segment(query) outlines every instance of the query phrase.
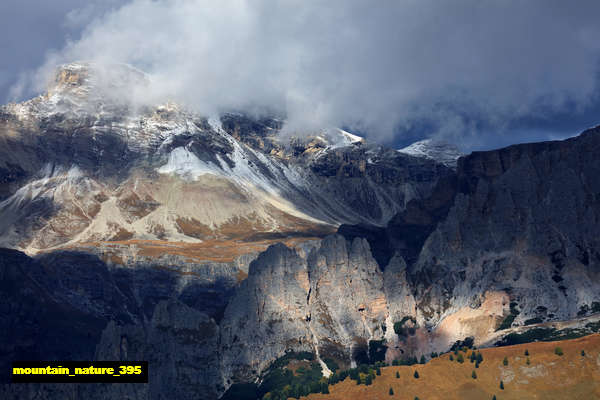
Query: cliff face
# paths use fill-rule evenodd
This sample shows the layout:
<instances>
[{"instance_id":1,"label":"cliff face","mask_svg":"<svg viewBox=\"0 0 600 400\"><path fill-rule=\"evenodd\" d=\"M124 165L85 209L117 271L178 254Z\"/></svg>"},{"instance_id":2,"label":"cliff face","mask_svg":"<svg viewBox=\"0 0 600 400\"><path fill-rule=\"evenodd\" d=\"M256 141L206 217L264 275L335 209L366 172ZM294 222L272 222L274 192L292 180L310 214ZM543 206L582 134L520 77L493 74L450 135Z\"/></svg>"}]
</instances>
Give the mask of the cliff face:
<instances>
[{"instance_id":1,"label":"cliff face","mask_svg":"<svg viewBox=\"0 0 600 400\"><path fill-rule=\"evenodd\" d=\"M430 350L444 349L455 341L472 335L479 345L491 344L510 331L497 329L506 318L505 327L519 327L585 317L600 311L598 292L599 241L600 183L597 178L600 164L596 155L600 147L600 129L594 128L570 140L519 145L493 151L475 153L459 159L456 176L440 180L429 196L413 200L383 228L342 225L338 231L347 238L367 237L381 268L385 270L385 284L389 307L394 321L409 315L416 320L415 332L391 347L426 353Z\"/></svg>"},{"instance_id":2,"label":"cliff face","mask_svg":"<svg viewBox=\"0 0 600 400\"><path fill-rule=\"evenodd\" d=\"M368 243L363 239L355 239L351 244L340 236L330 236L323 240L318 248L313 248L307 257L302 257L295 252L281 245L272 246L251 264L248 279L244 281L227 308L221 325L221 337L224 372L234 381L249 381L267 366L272 360L282 356L289 350L315 352L321 359L330 358L345 366L353 363L357 356L364 357L368 350L368 340L383 339L383 328L387 314L387 307L383 290L382 274L370 253Z\"/></svg>"},{"instance_id":3,"label":"cliff face","mask_svg":"<svg viewBox=\"0 0 600 400\"><path fill-rule=\"evenodd\" d=\"M567 141L519 145L491 152L475 153L459 160L458 175L459 191L447 216L426 241L417 261L410 270L418 294L434 293L438 301L422 301L423 321L434 325L461 306L473 305L475 294L491 290L505 292L521 311L514 323L521 324L528 319L537 318L541 320L568 319L591 310L592 301L598 301L598 278L600 235L600 202L599 159L595 156L600 148L600 129L595 128Z\"/></svg>"},{"instance_id":4,"label":"cliff face","mask_svg":"<svg viewBox=\"0 0 600 400\"><path fill-rule=\"evenodd\" d=\"M0 300L0 322L11 329L1 329L0 336L1 345L0 364L3 371L9 371L12 360L148 360L151 366L148 385L79 385L75 388L67 385L34 384L24 385L7 385L9 374L2 374L1 398L67 398L71 396L94 399L111 398L170 398L175 393L178 398L199 398L214 399L221 390L218 347L218 327L213 318L206 315L203 305L186 305L185 292L198 291L196 279L182 279L176 272L113 269L94 256L78 253L53 254L36 260L14 250L0 250L0 285L3 295Z\"/></svg>"}]
</instances>

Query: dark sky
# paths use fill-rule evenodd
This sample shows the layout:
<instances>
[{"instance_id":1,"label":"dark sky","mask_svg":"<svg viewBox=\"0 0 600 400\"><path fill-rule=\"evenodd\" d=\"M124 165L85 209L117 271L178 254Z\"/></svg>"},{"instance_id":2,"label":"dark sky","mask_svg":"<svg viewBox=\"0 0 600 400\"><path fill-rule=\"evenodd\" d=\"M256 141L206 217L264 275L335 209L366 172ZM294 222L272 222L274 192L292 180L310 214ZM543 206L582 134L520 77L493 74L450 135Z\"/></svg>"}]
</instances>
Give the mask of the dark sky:
<instances>
[{"instance_id":1,"label":"dark sky","mask_svg":"<svg viewBox=\"0 0 600 400\"><path fill-rule=\"evenodd\" d=\"M547 0L511 1L419 1L298 0L274 1L260 0L99 0L83 2L74 0L3 0L0 4L0 100L23 100L41 92L51 71L60 63L83 60L103 65L129 63L149 73L153 86L136 101L156 101L175 100L208 115L231 109L256 110L270 109L288 114L286 129L293 132L334 125L349 127L377 141L399 147L424 137L438 137L458 144L465 150L492 148L513 143L568 137L600 122L599 70L600 50L600 2L581 0L574 2Z\"/></svg>"}]
</instances>

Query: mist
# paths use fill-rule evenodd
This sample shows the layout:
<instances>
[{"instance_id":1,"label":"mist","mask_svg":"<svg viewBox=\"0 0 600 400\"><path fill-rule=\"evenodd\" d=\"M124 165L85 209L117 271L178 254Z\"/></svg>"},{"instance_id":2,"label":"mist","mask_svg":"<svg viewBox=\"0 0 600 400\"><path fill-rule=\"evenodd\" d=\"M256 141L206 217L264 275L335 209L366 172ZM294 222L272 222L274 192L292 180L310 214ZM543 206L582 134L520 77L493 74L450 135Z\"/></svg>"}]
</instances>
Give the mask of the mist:
<instances>
[{"instance_id":1,"label":"mist","mask_svg":"<svg viewBox=\"0 0 600 400\"><path fill-rule=\"evenodd\" d=\"M467 149L483 147L509 136L510 140L528 140L527 133L537 131L523 128L523 121L550 121L558 115L584 114L598 107L598 74L600 47L599 1L580 1L575 4L562 1L410 1L275 1L135 0L96 15L89 11L69 14L74 24L82 14L85 22L78 37L69 39L58 50L48 53L42 65L13 86L13 97L20 98L42 92L58 64L79 60L101 64L128 63L149 74L150 84L134 101L158 103L172 100L203 114L212 115L231 110L286 115L285 132L304 132L330 126L342 126L367 135L370 140L395 144L408 137L434 137L453 142ZM567 134L549 130L547 137Z\"/></svg>"}]
</instances>

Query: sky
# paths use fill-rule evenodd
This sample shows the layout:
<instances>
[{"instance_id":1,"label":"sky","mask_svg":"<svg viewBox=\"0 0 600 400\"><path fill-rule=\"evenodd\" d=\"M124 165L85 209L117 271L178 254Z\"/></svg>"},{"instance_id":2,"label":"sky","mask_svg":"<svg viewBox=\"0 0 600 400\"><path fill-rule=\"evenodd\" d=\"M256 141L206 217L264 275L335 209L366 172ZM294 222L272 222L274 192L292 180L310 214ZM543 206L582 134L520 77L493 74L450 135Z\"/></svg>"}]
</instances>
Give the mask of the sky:
<instances>
[{"instance_id":1,"label":"sky","mask_svg":"<svg viewBox=\"0 0 600 400\"><path fill-rule=\"evenodd\" d=\"M340 126L387 145L401 147L421 138L434 138L454 143L465 151L494 148L514 143L565 138L600 123L600 23L600 2L581 0L574 2L547 0L510 1L352 0L309 0L146 0L3 0L0 4L0 101L20 101L42 93L57 64L85 60L108 67L115 63L128 63L148 73L152 85L133 101L150 102L175 101L206 115L234 110L287 115L286 132L305 132L328 126Z\"/></svg>"}]
</instances>

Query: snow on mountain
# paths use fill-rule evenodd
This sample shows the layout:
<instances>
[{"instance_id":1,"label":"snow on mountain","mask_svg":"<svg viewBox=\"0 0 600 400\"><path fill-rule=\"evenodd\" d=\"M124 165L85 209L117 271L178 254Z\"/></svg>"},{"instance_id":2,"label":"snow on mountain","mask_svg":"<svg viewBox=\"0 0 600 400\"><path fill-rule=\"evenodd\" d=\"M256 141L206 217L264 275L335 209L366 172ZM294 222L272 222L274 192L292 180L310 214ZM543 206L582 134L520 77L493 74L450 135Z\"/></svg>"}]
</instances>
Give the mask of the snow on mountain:
<instances>
[{"instance_id":1,"label":"snow on mountain","mask_svg":"<svg viewBox=\"0 0 600 400\"><path fill-rule=\"evenodd\" d=\"M131 82L141 88L148 77L136 69L121 65L108 68L82 63L72 63L60 68L47 93L22 103L0 107L0 219L6 222L0 226L0 241L4 246L25 249L31 252L79 242L111 240L173 240L184 242L267 233L296 232L320 232L325 227L330 230L341 224L364 224L383 226L413 198L426 195L435 186L441 165L420 158L403 157L393 150L366 143L363 138L338 128L323 129L318 132L300 132L295 138L279 135L285 121L270 117L254 118L236 112L208 117L190 111L174 103L143 107L133 105L118 96ZM69 179L64 171L78 172L77 179ZM55 172L51 180L45 170L50 164ZM14 213L16 205L27 212Z\"/></svg>"},{"instance_id":2,"label":"snow on mountain","mask_svg":"<svg viewBox=\"0 0 600 400\"><path fill-rule=\"evenodd\" d=\"M439 162L451 168L456 168L456 163L459 157L463 155L458 148L454 145L443 142L435 141L432 139L426 139L414 143L396 151L416 157L421 157L431 159Z\"/></svg>"}]
</instances>

